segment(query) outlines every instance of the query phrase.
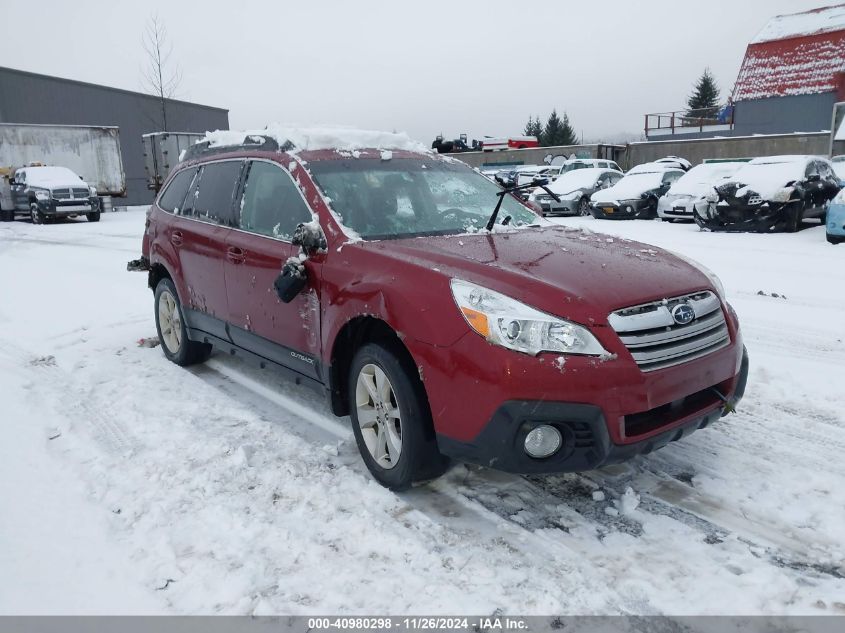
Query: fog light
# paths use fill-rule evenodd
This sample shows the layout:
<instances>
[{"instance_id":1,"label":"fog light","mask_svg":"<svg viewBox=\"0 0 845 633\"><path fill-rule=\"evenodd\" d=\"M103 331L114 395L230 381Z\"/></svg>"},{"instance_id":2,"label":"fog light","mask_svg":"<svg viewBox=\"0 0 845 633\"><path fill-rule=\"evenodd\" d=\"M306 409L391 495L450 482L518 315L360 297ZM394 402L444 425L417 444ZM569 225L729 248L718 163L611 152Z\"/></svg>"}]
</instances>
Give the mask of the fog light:
<instances>
[{"instance_id":1,"label":"fog light","mask_svg":"<svg viewBox=\"0 0 845 633\"><path fill-rule=\"evenodd\" d=\"M562 438L560 432L554 427L547 425L542 425L535 428L527 434L524 443L525 450L528 455L535 458L543 458L551 456L560 449L562 442Z\"/></svg>"}]
</instances>

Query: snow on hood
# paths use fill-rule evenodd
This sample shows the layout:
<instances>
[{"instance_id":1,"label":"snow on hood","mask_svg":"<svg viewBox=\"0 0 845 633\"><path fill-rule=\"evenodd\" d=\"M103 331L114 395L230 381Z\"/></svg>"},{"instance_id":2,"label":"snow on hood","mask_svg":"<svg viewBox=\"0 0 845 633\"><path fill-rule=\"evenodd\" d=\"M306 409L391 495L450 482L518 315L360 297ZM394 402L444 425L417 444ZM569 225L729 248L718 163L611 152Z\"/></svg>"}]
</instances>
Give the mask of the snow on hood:
<instances>
[{"instance_id":1,"label":"snow on hood","mask_svg":"<svg viewBox=\"0 0 845 633\"><path fill-rule=\"evenodd\" d=\"M588 168L573 170L565 173L547 187L557 194L566 194L580 189L593 188L601 175L610 170L604 168Z\"/></svg>"},{"instance_id":2,"label":"snow on hood","mask_svg":"<svg viewBox=\"0 0 845 633\"><path fill-rule=\"evenodd\" d=\"M607 202L619 200L628 200L638 198L645 192L659 187L667 170L662 171L639 173L627 175L615 185L607 189L600 190L590 196L593 202Z\"/></svg>"},{"instance_id":3,"label":"snow on hood","mask_svg":"<svg viewBox=\"0 0 845 633\"><path fill-rule=\"evenodd\" d=\"M744 186L737 191L737 195L742 195L742 189L747 188L757 193L764 199L771 199L790 182L802 180L804 176L808 157L802 156L774 156L754 159L740 168L728 181L740 184Z\"/></svg>"},{"instance_id":4,"label":"snow on hood","mask_svg":"<svg viewBox=\"0 0 845 633\"><path fill-rule=\"evenodd\" d=\"M27 186L43 187L47 188L60 187L88 187L88 184L70 169L64 167L54 166L44 166L40 167L26 167L26 182Z\"/></svg>"},{"instance_id":5,"label":"snow on hood","mask_svg":"<svg viewBox=\"0 0 845 633\"><path fill-rule=\"evenodd\" d=\"M707 194L716 186L724 182L745 164L738 162L725 162L723 163L707 163L696 166L676 181L666 195L699 197Z\"/></svg>"},{"instance_id":6,"label":"snow on hood","mask_svg":"<svg viewBox=\"0 0 845 633\"><path fill-rule=\"evenodd\" d=\"M371 148L383 150L402 150L423 153L430 153L429 149L421 143L412 139L405 133L396 133L332 126L309 128L286 127L278 124L272 124L261 130L244 130L240 131L224 130L209 132L199 142L209 141L211 147L220 147L240 145L247 136L253 135L264 136L274 139L281 146L290 141L297 150L306 151L332 149L348 151Z\"/></svg>"}]
</instances>

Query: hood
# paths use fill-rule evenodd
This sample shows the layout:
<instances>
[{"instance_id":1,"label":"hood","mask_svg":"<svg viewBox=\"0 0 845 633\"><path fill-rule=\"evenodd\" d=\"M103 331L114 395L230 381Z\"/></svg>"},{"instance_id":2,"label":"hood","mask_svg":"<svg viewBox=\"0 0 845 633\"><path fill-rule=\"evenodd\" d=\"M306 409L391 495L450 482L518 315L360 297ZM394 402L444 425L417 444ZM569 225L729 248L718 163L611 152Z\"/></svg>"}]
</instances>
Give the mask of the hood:
<instances>
[{"instance_id":1,"label":"hood","mask_svg":"<svg viewBox=\"0 0 845 633\"><path fill-rule=\"evenodd\" d=\"M736 197L742 197L751 192L757 193L765 200L771 200L780 195L784 189L789 187L791 183L802 180L804 176L805 162L800 160L769 162L760 162L752 161L740 169L730 178L725 181L732 185L736 184ZM728 188L723 184L720 188Z\"/></svg>"},{"instance_id":2,"label":"hood","mask_svg":"<svg viewBox=\"0 0 845 633\"><path fill-rule=\"evenodd\" d=\"M652 172L650 173L643 173L626 176L615 185L609 188L600 190L594 193L591 197L592 202L610 202L620 200L628 200L640 198L643 193L658 188L662 182L663 172Z\"/></svg>"},{"instance_id":3,"label":"hood","mask_svg":"<svg viewBox=\"0 0 845 633\"><path fill-rule=\"evenodd\" d=\"M564 227L536 228L503 233L442 236L358 243L361 248L374 249L389 257L439 272L449 277L464 279L503 293L544 311L579 322L605 325L607 315L614 310L664 298L668 298L711 287L708 278L692 265L657 247L583 230L575 230Z\"/></svg>"}]
</instances>

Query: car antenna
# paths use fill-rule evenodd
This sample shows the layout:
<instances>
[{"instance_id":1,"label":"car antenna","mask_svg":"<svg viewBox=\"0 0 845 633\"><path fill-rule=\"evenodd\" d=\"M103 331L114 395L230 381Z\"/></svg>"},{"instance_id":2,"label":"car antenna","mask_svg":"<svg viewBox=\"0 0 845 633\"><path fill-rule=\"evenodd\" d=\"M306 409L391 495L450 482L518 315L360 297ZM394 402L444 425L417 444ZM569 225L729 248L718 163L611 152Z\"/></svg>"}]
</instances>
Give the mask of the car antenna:
<instances>
[{"instance_id":1,"label":"car antenna","mask_svg":"<svg viewBox=\"0 0 845 633\"><path fill-rule=\"evenodd\" d=\"M523 185L504 186L500 177L496 175L496 179L503 187L502 191L497 192L498 200L491 216L487 223L486 227L487 231L492 231L499 213L504 197L509 194L526 189L539 187L546 191L556 202L560 203L561 199L552 191L548 187L548 179L544 178L534 179L530 183Z\"/></svg>"}]
</instances>

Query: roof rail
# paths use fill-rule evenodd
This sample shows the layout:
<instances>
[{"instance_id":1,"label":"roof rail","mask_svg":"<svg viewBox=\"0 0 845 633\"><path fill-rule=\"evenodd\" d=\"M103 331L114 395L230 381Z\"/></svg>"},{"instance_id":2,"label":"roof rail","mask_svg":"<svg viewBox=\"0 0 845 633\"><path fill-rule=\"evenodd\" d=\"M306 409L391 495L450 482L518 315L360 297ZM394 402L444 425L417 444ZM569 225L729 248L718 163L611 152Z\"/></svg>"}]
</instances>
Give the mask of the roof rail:
<instances>
[{"instance_id":1,"label":"roof rail","mask_svg":"<svg viewBox=\"0 0 845 633\"><path fill-rule=\"evenodd\" d=\"M211 146L210 141L203 141L190 146L186 150L182 160L186 161L209 155L239 151L277 151L284 152L289 151L294 148L294 144L287 140L281 145L274 139L268 136L251 134L246 136L241 144L233 145L229 145Z\"/></svg>"}]
</instances>

